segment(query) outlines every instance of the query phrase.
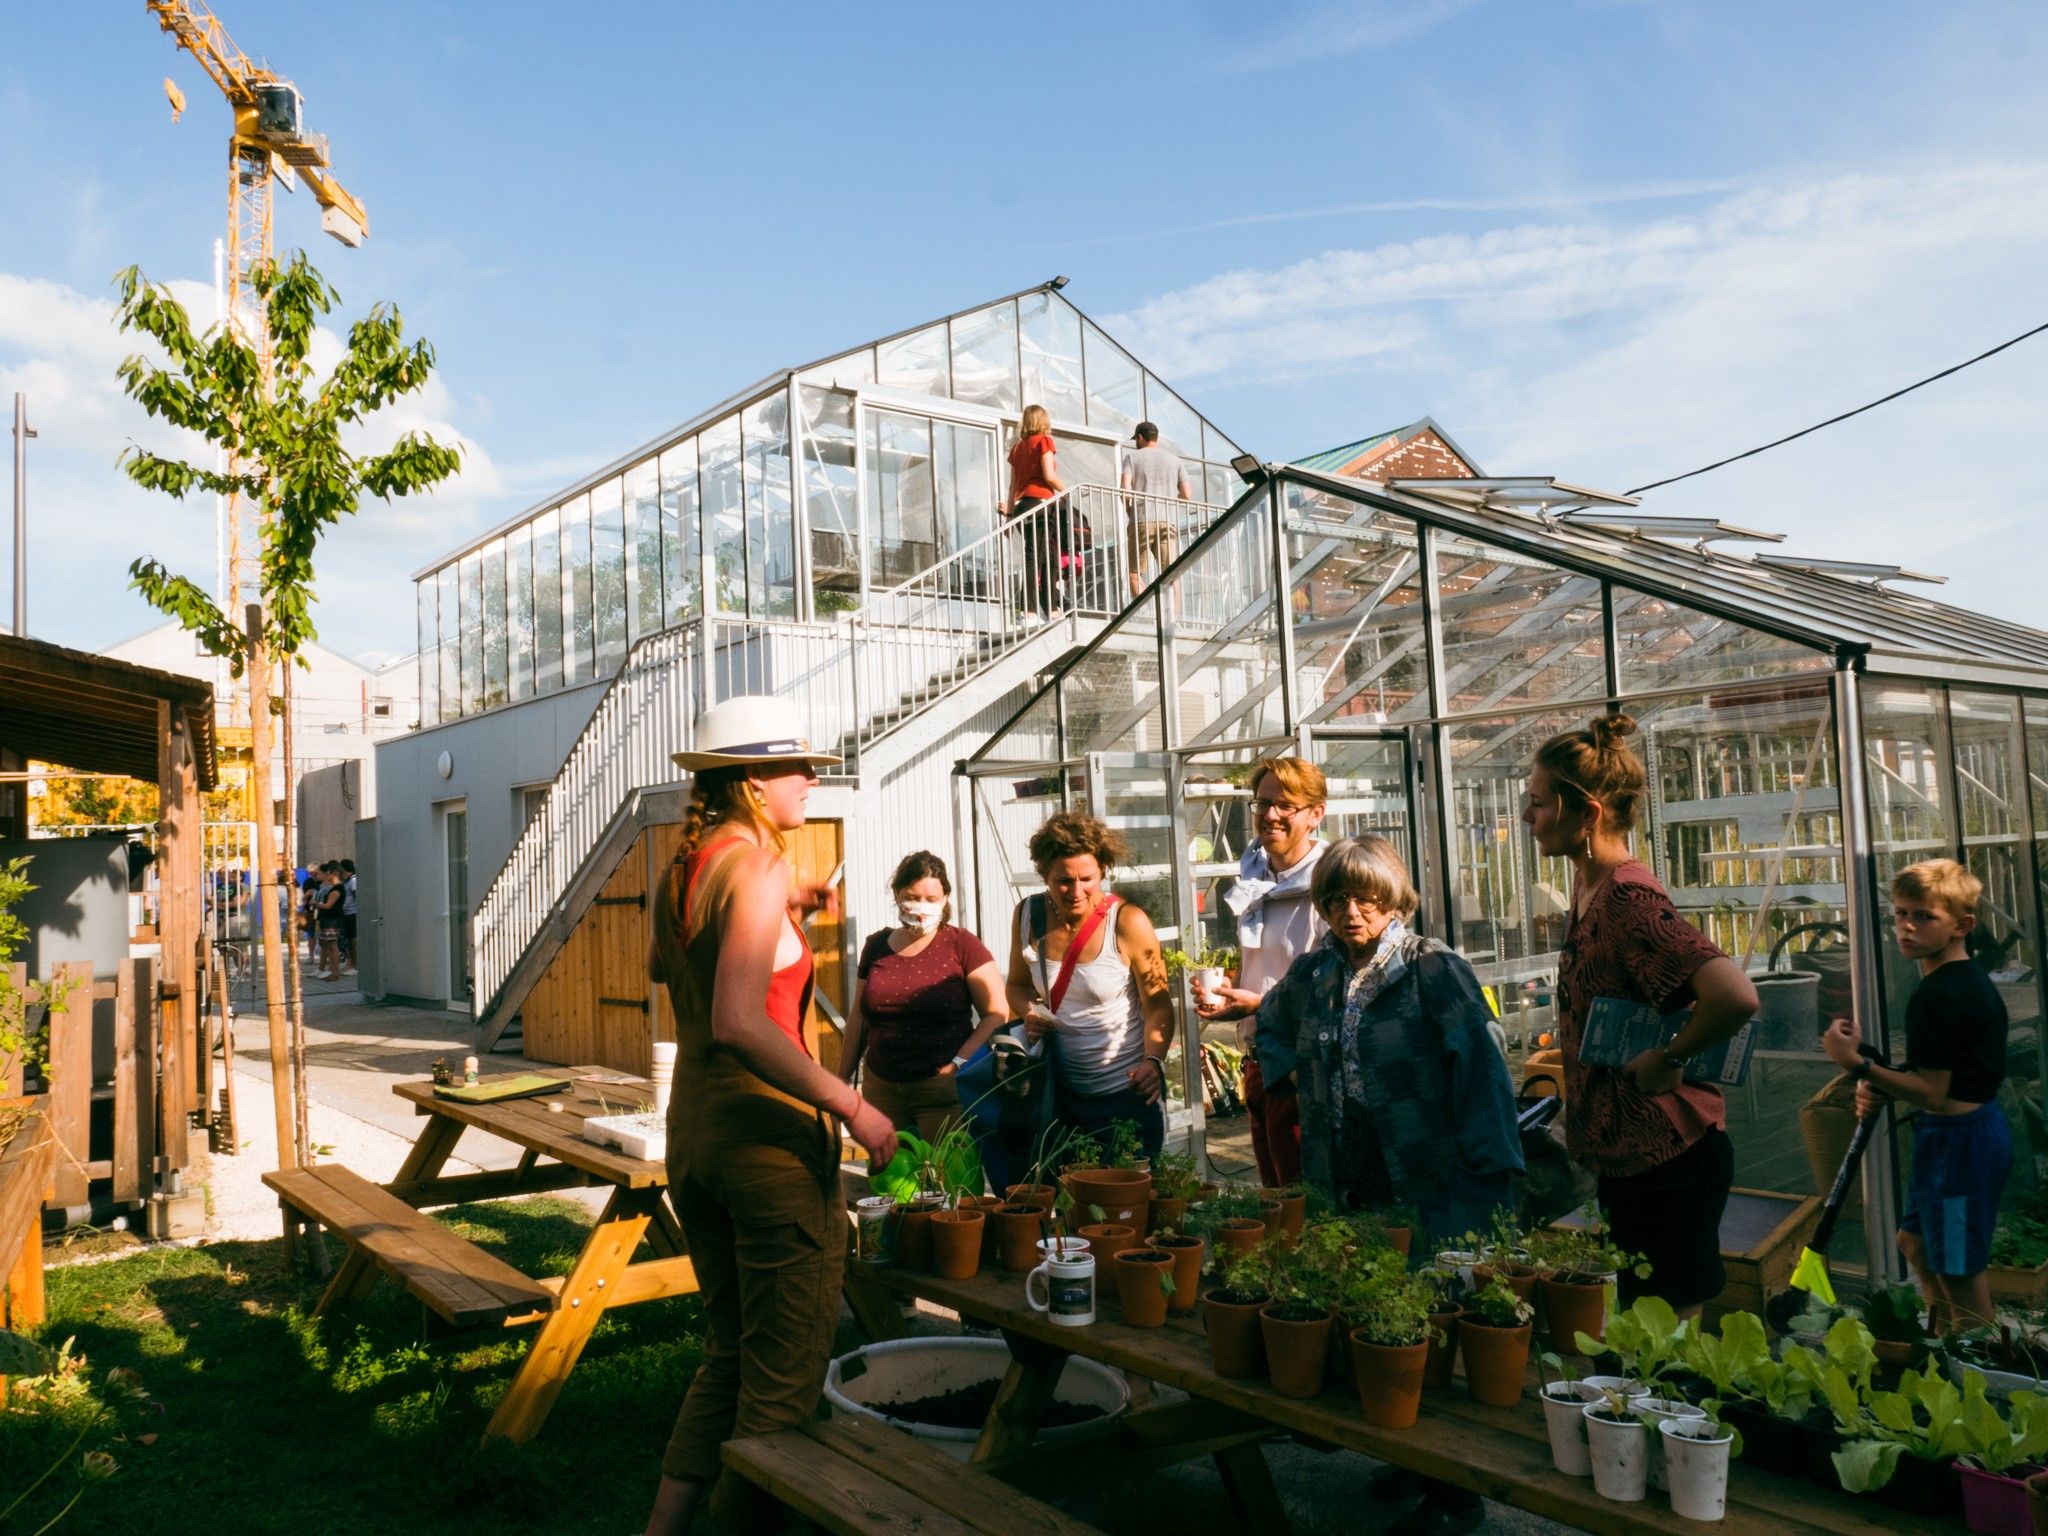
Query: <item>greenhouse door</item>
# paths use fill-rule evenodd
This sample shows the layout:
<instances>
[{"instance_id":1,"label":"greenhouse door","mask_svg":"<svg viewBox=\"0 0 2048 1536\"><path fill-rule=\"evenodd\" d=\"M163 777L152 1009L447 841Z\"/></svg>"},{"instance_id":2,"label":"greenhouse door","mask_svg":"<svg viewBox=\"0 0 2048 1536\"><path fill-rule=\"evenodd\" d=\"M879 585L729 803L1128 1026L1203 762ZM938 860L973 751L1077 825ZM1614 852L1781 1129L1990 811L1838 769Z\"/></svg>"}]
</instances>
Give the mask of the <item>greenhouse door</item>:
<instances>
[{"instance_id":1,"label":"greenhouse door","mask_svg":"<svg viewBox=\"0 0 2048 1536\"><path fill-rule=\"evenodd\" d=\"M1416 755L1405 732L1353 731L1311 727L1308 732L1308 758L1322 768L1327 781L1328 808L1320 833L1325 842L1374 832L1392 842L1409 869L1414 886L1424 901L1419 924L1423 932L1442 932L1433 912L1428 874L1422 856L1418 828L1424 824Z\"/></svg>"}]
</instances>

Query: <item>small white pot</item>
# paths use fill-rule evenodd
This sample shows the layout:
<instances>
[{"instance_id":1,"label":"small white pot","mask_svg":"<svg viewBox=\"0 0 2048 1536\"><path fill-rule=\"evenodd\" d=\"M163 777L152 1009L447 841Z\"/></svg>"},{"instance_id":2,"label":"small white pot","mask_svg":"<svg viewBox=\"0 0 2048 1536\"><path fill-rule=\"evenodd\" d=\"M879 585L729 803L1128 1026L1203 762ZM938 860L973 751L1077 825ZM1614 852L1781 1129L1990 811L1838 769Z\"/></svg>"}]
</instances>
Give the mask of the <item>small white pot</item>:
<instances>
[{"instance_id":1,"label":"small white pot","mask_svg":"<svg viewBox=\"0 0 2048 1536\"><path fill-rule=\"evenodd\" d=\"M1435 1258L1438 1268L1455 1272L1462 1287L1469 1292L1472 1287L1472 1273L1474 1265L1480 1262L1480 1254L1467 1250L1446 1249L1439 1251Z\"/></svg>"},{"instance_id":2,"label":"small white pot","mask_svg":"<svg viewBox=\"0 0 2048 1536\"><path fill-rule=\"evenodd\" d=\"M1223 985L1225 973L1223 967L1197 967L1192 970L1193 987L1199 999L1206 1002L1214 998Z\"/></svg>"},{"instance_id":3,"label":"small white pot","mask_svg":"<svg viewBox=\"0 0 2048 1536\"><path fill-rule=\"evenodd\" d=\"M1601 1497L1620 1502L1638 1502L1645 1499L1650 1438L1642 1421L1632 1416L1620 1423L1596 1416L1596 1411L1604 1411L1605 1403L1590 1403L1581 1410L1586 1421L1595 1490Z\"/></svg>"},{"instance_id":4,"label":"small white pot","mask_svg":"<svg viewBox=\"0 0 2048 1536\"><path fill-rule=\"evenodd\" d=\"M1584 1409L1586 1404L1599 1396L1598 1391L1578 1382L1553 1382L1545 1385L1539 1396L1545 1415L1553 1462L1558 1472L1575 1477L1590 1477L1592 1473Z\"/></svg>"},{"instance_id":5,"label":"small white pot","mask_svg":"<svg viewBox=\"0 0 2048 1536\"><path fill-rule=\"evenodd\" d=\"M1657 1432L1665 1422L1689 1420L1702 1420L1706 1417L1704 1409L1675 1400L1648 1397L1630 1400L1630 1406L1651 1430L1648 1436L1649 1456L1647 1471L1648 1488L1657 1491L1666 1491L1668 1487L1661 1438Z\"/></svg>"},{"instance_id":6,"label":"small white pot","mask_svg":"<svg viewBox=\"0 0 2048 1536\"><path fill-rule=\"evenodd\" d=\"M1702 1417L1697 1419L1670 1419L1657 1426L1673 1512L1684 1518L1701 1521L1718 1521L1724 1518L1732 1435Z\"/></svg>"},{"instance_id":7,"label":"small white pot","mask_svg":"<svg viewBox=\"0 0 2048 1536\"><path fill-rule=\"evenodd\" d=\"M1589 1375L1577 1379L1582 1386L1593 1388L1597 1392L1620 1391L1630 1403L1651 1396L1651 1389L1646 1383L1625 1377L1606 1375Z\"/></svg>"}]
</instances>

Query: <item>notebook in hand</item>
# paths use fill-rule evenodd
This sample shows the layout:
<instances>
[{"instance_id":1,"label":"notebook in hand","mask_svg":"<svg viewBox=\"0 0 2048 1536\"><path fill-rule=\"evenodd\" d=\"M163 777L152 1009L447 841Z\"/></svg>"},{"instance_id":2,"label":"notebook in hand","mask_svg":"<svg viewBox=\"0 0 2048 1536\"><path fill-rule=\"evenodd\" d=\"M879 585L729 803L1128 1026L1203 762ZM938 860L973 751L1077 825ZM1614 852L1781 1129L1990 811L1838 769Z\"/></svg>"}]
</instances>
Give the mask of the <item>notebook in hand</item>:
<instances>
[{"instance_id":1,"label":"notebook in hand","mask_svg":"<svg viewBox=\"0 0 2048 1536\"><path fill-rule=\"evenodd\" d=\"M1591 1003L1580 1045L1580 1059L1587 1064L1619 1068L1653 1047L1666 1044L1677 1035L1690 1017L1690 1008L1660 1015L1654 1007L1611 997L1597 997ZM1738 1086L1746 1079L1751 1049L1753 1019L1731 1038L1696 1054L1686 1062L1683 1074L1685 1081L1728 1087Z\"/></svg>"},{"instance_id":2,"label":"notebook in hand","mask_svg":"<svg viewBox=\"0 0 2048 1536\"><path fill-rule=\"evenodd\" d=\"M435 1085L434 1092L437 1097L472 1104L495 1103L542 1094L569 1087L567 1080L528 1073L475 1084Z\"/></svg>"}]
</instances>

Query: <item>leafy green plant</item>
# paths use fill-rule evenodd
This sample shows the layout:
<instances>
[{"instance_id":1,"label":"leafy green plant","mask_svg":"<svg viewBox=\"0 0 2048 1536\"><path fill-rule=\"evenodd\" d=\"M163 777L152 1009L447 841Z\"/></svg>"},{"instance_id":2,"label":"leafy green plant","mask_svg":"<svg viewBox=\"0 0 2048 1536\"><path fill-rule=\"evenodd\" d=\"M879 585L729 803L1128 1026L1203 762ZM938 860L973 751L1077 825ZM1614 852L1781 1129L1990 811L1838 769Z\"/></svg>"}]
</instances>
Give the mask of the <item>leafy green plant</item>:
<instances>
[{"instance_id":1,"label":"leafy green plant","mask_svg":"<svg viewBox=\"0 0 2048 1536\"><path fill-rule=\"evenodd\" d=\"M1616 1314L1607 1326L1604 1342L1579 1332L1574 1346L1590 1359L1605 1350L1619 1356L1621 1363L1619 1374L1649 1384L1683 1363L1699 1330L1690 1319L1681 1319L1663 1298L1648 1296L1638 1298L1628 1309Z\"/></svg>"},{"instance_id":2,"label":"leafy green plant","mask_svg":"<svg viewBox=\"0 0 2048 1536\"><path fill-rule=\"evenodd\" d=\"M1525 1246L1534 1264L1560 1282L1591 1283L1624 1270L1632 1271L1638 1278L1648 1278L1652 1268L1642 1255L1628 1252L1615 1244L1596 1206L1589 1204L1576 1213L1572 1226L1552 1226L1527 1234Z\"/></svg>"},{"instance_id":3,"label":"leafy green plant","mask_svg":"<svg viewBox=\"0 0 2048 1536\"><path fill-rule=\"evenodd\" d=\"M1402 1256L1384 1247L1349 1267L1336 1311L1349 1327L1361 1331L1370 1343L1398 1348L1428 1341L1438 1331L1430 1320L1436 1292L1425 1282L1408 1272Z\"/></svg>"},{"instance_id":4,"label":"leafy green plant","mask_svg":"<svg viewBox=\"0 0 2048 1536\"><path fill-rule=\"evenodd\" d=\"M1092 1171L1103 1167L1103 1151L1101 1146L1093 1137L1083 1137L1078 1140L1069 1153L1062 1171Z\"/></svg>"},{"instance_id":5,"label":"leafy green plant","mask_svg":"<svg viewBox=\"0 0 2048 1536\"><path fill-rule=\"evenodd\" d=\"M2028 1391L2015 1391L2005 1403L2003 1417L1992 1404L1990 1420L1974 1411L1966 1386L1964 1417L1976 1443L1960 1458L1988 1472L2006 1473L2017 1467L2040 1462L2048 1453L2048 1396Z\"/></svg>"},{"instance_id":6,"label":"leafy green plant","mask_svg":"<svg viewBox=\"0 0 2048 1536\"><path fill-rule=\"evenodd\" d=\"M1184 1199L1191 1200L1199 1194L1202 1182L1193 1157L1186 1154L1164 1151L1153 1160L1151 1169L1153 1190L1156 1198L1171 1200Z\"/></svg>"},{"instance_id":7,"label":"leafy green plant","mask_svg":"<svg viewBox=\"0 0 2048 1536\"><path fill-rule=\"evenodd\" d=\"M2014 1211L2006 1214L1995 1231L1988 1262L1994 1266L2033 1270L2048 1262L2048 1219L2032 1211Z\"/></svg>"},{"instance_id":8,"label":"leafy green plant","mask_svg":"<svg viewBox=\"0 0 2048 1536\"><path fill-rule=\"evenodd\" d=\"M1228 947L1212 947L1201 943L1192 952L1171 946L1162 950L1162 958L1170 974L1209 968L1217 968L1229 972L1236 972L1239 961L1238 951Z\"/></svg>"},{"instance_id":9,"label":"leafy green plant","mask_svg":"<svg viewBox=\"0 0 2048 1536\"><path fill-rule=\"evenodd\" d=\"M1539 1377L1546 1388L1551 1385L1558 1385L1570 1387L1576 1386L1577 1378L1572 1374L1561 1356L1554 1352L1546 1351L1538 1355ZM1543 1373L1547 1371L1557 1372L1557 1381L1551 1384Z\"/></svg>"},{"instance_id":10,"label":"leafy green plant","mask_svg":"<svg viewBox=\"0 0 2048 1536\"><path fill-rule=\"evenodd\" d=\"M1479 1290L1469 1303L1470 1312L1486 1326L1510 1328L1529 1323L1535 1313L1531 1304L1519 1298L1503 1278L1496 1275L1488 1284Z\"/></svg>"},{"instance_id":11,"label":"leafy green plant","mask_svg":"<svg viewBox=\"0 0 2048 1536\"><path fill-rule=\"evenodd\" d=\"M1919 1291L1913 1285L1900 1284L1886 1286L1868 1294L1861 1307L1862 1320L1874 1339L1882 1341L1916 1343L1926 1337L1923 1322L1923 1302Z\"/></svg>"},{"instance_id":12,"label":"leafy green plant","mask_svg":"<svg viewBox=\"0 0 2048 1536\"><path fill-rule=\"evenodd\" d=\"M13 909L35 888L25 877L30 859L24 855L0 863L0 1080L6 1080L17 1067L24 1075L48 1080L48 1028L30 1023L30 1009L46 1010L59 1002L51 986L34 981L19 989L12 982L9 961L27 937L27 929ZM0 1110L0 1148L4 1146L36 1110L24 1103Z\"/></svg>"},{"instance_id":13,"label":"leafy green plant","mask_svg":"<svg viewBox=\"0 0 2048 1536\"><path fill-rule=\"evenodd\" d=\"M1274 1299L1299 1312L1320 1313L1336 1312L1344 1297L1356 1251L1345 1228L1335 1222L1306 1227L1292 1248L1270 1244L1277 1260L1273 1286Z\"/></svg>"},{"instance_id":14,"label":"leafy green plant","mask_svg":"<svg viewBox=\"0 0 2048 1536\"><path fill-rule=\"evenodd\" d=\"M1136 1122L1128 1119L1119 1119L1110 1128L1105 1152L1110 1168L1122 1170L1134 1168L1144 1157L1142 1139Z\"/></svg>"},{"instance_id":15,"label":"leafy green plant","mask_svg":"<svg viewBox=\"0 0 2048 1536\"><path fill-rule=\"evenodd\" d=\"M1985 1395L1982 1376L1967 1376L1961 1390L1937 1373L1903 1370L1898 1390L1871 1392L1847 1421L1837 1407L1837 1423L1848 1442L1832 1456L1843 1487L1854 1493L1882 1489L1889 1483L1901 1454L1939 1463L1982 1454L2003 1456L2011 1449L2014 1434ZM2031 1406L2025 1410L2026 1434L2035 1433L2034 1412ZM2048 1422L2042 1423L2042 1448L2048 1449Z\"/></svg>"},{"instance_id":16,"label":"leafy green plant","mask_svg":"<svg viewBox=\"0 0 2048 1536\"><path fill-rule=\"evenodd\" d=\"M1872 1377L1877 1363L1872 1336L1860 1319L1844 1317L1836 1322L1828 1331L1817 1383L1820 1395L1833 1416L1838 1431L1854 1439L1859 1435L1864 1417L1863 1410L1871 1392Z\"/></svg>"},{"instance_id":17,"label":"leafy green plant","mask_svg":"<svg viewBox=\"0 0 2048 1536\"><path fill-rule=\"evenodd\" d=\"M1478 1254L1488 1262L1526 1262L1529 1253L1528 1234L1509 1205L1496 1206L1493 1222L1485 1233L1467 1232L1461 1241L1463 1248Z\"/></svg>"},{"instance_id":18,"label":"leafy green plant","mask_svg":"<svg viewBox=\"0 0 2048 1536\"><path fill-rule=\"evenodd\" d=\"M1268 1241L1245 1253L1226 1253L1219 1258L1216 1265L1223 1299L1243 1304L1266 1301L1274 1297L1278 1281L1279 1249L1278 1244Z\"/></svg>"}]
</instances>

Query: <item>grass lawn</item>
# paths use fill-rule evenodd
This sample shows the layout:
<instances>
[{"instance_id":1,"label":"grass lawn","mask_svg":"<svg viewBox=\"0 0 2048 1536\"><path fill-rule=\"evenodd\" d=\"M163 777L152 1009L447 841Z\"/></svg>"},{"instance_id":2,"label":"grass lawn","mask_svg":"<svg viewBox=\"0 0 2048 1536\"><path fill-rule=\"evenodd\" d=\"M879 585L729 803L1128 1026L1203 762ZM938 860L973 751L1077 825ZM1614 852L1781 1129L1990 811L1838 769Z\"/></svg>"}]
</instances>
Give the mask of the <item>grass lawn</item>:
<instances>
[{"instance_id":1,"label":"grass lawn","mask_svg":"<svg viewBox=\"0 0 2048 1536\"><path fill-rule=\"evenodd\" d=\"M321 1286L284 1270L280 1240L155 1251L48 1271L49 1321L38 1337L51 1348L70 1338L87 1383L18 1391L0 1415L0 1509L73 1441L116 1367L132 1370L157 1407L125 1407L90 1431L77 1453L0 1526L33 1533L79 1491L83 1452L108 1452L119 1470L88 1487L60 1529L165 1533L629 1531L643 1522L670 1427L697 1360L701 1317L694 1297L645 1303L605 1316L537 1439L522 1448L477 1443L535 1329L426 1336L420 1307L387 1279L363 1303L316 1322L309 1315ZM566 1274L589 1226L580 1206L537 1197L451 1209L442 1218L530 1275Z\"/></svg>"}]
</instances>

